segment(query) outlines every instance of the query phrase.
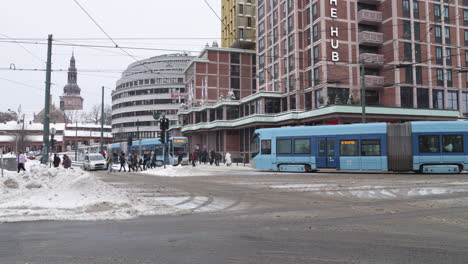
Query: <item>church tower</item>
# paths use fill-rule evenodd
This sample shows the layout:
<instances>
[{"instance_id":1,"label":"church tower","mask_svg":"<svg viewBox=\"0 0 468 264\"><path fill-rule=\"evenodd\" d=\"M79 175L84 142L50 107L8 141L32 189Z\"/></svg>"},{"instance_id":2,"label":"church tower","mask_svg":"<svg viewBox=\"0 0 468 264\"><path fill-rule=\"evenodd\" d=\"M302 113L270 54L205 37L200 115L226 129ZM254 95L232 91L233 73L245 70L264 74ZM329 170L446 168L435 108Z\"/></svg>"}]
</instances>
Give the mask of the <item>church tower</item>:
<instances>
[{"instance_id":1,"label":"church tower","mask_svg":"<svg viewBox=\"0 0 468 264\"><path fill-rule=\"evenodd\" d=\"M70 61L70 65L68 69L68 82L64 87L62 96L60 96L60 110L83 110L83 103L84 99L80 95L81 90L77 83L77 70L75 64L75 60L73 52Z\"/></svg>"}]
</instances>

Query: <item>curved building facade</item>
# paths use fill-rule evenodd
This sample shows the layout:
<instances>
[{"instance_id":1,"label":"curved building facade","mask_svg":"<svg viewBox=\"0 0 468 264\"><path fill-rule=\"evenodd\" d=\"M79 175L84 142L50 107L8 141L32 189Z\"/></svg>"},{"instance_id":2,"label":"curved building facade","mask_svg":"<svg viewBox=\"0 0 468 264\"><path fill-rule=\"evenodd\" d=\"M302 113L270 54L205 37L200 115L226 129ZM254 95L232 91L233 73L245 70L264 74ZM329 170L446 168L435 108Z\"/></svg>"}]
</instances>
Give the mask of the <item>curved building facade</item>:
<instances>
[{"instance_id":1,"label":"curved building facade","mask_svg":"<svg viewBox=\"0 0 468 264\"><path fill-rule=\"evenodd\" d=\"M153 57L130 64L126 70L122 73L122 77L117 81L116 88L112 93L112 130L114 141L125 141L130 135L134 138L149 138L156 137L159 130L159 125L153 117L153 113L165 114L170 121L170 126L178 126L177 112L180 105L184 100L185 91L184 80L184 71L190 62L195 57L184 54L170 54Z\"/></svg>"}]
</instances>

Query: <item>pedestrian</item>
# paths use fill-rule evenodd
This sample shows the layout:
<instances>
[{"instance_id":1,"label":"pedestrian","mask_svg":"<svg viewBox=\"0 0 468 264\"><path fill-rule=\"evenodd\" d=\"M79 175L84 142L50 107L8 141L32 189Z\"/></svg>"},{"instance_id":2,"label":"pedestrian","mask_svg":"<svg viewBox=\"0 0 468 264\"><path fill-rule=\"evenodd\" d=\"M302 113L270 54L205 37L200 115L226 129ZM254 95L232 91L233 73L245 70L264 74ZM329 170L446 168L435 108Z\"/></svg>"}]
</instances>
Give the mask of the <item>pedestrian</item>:
<instances>
[{"instance_id":1,"label":"pedestrian","mask_svg":"<svg viewBox=\"0 0 468 264\"><path fill-rule=\"evenodd\" d=\"M53 163L53 164L55 168L59 167L61 161L60 157L56 154L54 154Z\"/></svg>"},{"instance_id":2,"label":"pedestrian","mask_svg":"<svg viewBox=\"0 0 468 264\"><path fill-rule=\"evenodd\" d=\"M156 154L153 150L151 153L151 168L155 168L156 166Z\"/></svg>"},{"instance_id":3,"label":"pedestrian","mask_svg":"<svg viewBox=\"0 0 468 264\"><path fill-rule=\"evenodd\" d=\"M220 161L222 158L221 154L219 153L215 153L215 166L219 166L220 162Z\"/></svg>"},{"instance_id":4,"label":"pedestrian","mask_svg":"<svg viewBox=\"0 0 468 264\"><path fill-rule=\"evenodd\" d=\"M227 166L231 166L231 154L228 152L227 151L225 158L225 162Z\"/></svg>"},{"instance_id":5,"label":"pedestrian","mask_svg":"<svg viewBox=\"0 0 468 264\"><path fill-rule=\"evenodd\" d=\"M194 151L191 156L192 166L195 167L196 157L196 155Z\"/></svg>"},{"instance_id":6,"label":"pedestrian","mask_svg":"<svg viewBox=\"0 0 468 264\"><path fill-rule=\"evenodd\" d=\"M108 173L112 173L113 171L113 155L108 155L107 162L107 169Z\"/></svg>"},{"instance_id":7,"label":"pedestrian","mask_svg":"<svg viewBox=\"0 0 468 264\"><path fill-rule=\"evenodd\" d=\"M115 165L116 164L118 163L118 154L115 150L112 155L113 155L113 159Z\"/></svg>"},{"instance_id":8,"label":"pedestrian","mask_svg":"<svg viewBox=\"0 0 468 264\"><path fill-rule=\"evenodd\" d=\"M216 151L212 150L210 152L210 165L213 165L215 158L215 152Z\"/></svg>"},{"instance_id":9,"label":"pedestrian","mask_svg":"<svg viewBox=\"0 0 468 264\"><path fill-rule=\"evenodd\" d=\"M202 161L205 165L206 164L208 157L208 153L205 148L202 153ZM206 146L203 147L206 148Z\"/></svg>"},{"instance_id":10,"label":"pedestrian","mask_svg":"<svg viewBox=\"0 0 468 264\"><path fill-rule=\"evenodd\" d=\"M63 158L63 166L66 170L67 169L71 167L71 159L65 154Z\"/></svg>"},{"instance_id":11,"label":"pedestrian","mask_svg":"<svg viewBox=\"0 0 468 264\"><path fill-rule=\"evenodd\" d=\"M120 167L119 171L120 173L122 168L123 168L125 173L126 171L125 165L126 161L125 154L123 151L120 155ZM130 168L129 169L130 171Z\"/></svg>"},{"instance_id":12,"label":"pedestrian","mask_svg":"<svg viewBox=\"0 0 468 264\"><path fill-rule=\"evenodd\" d=\"M26 156L20 151L19 153L18 151L17 161L18 165L17 166L17 171L19 174L20 170L26 171L25 168L25 164L27 161Z\"/></svg>"},{"instance_id":13,"label":"pedestrian","mask_svg":"<svg viewBox=\"0 0 468 264\"><path fill-rule=\"evenodd\" d=\"M131 154L128 155L127 163L129 171L130 173L133 169L134 172L133 161L133 155Z\"/></svg>"},{"instance_id":14,"label":"pedestrian","mask_svg":"<svg viewBox=\"0 0 468 264\"><path fill-rule=\"evenodd\" d=\"M183 153L179 153L178 158L178 165L181 165L183 160Z\"/></svg>"}]
</instances>

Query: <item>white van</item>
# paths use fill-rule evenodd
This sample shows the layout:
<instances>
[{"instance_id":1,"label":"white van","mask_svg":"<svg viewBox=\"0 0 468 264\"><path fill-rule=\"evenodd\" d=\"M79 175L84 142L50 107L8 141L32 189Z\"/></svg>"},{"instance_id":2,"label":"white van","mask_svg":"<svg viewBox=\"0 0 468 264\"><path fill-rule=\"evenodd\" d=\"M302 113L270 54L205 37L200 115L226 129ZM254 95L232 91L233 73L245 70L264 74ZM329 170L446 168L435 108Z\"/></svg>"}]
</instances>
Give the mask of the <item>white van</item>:
<instances>
[{"instance_id":1,"label":"white van","mask_svg":"<svg viewBox=\"0 0 468 264\"><path fill-rule=\"evenodd\" d=\"M86 170L105 170L106 168L106 161L102 155L98 153L94 153L90 154L85 154L83 165L83 169Z\"/></svg>"}]
</instances>

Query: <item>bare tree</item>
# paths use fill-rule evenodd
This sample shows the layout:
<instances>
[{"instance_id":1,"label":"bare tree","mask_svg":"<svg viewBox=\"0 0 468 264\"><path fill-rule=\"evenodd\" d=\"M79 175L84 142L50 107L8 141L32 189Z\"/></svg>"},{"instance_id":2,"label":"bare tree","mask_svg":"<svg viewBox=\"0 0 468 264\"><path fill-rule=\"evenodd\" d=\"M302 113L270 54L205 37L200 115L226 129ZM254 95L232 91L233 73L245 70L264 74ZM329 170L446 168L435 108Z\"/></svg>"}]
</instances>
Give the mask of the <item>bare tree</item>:
<instances>
[{"instance_id":1,"label":"bare tree","mask_svg":"<svg viewBox=\"0 0 468 264\"><path fill-rule=\"evenodd\" d=\"M102 109L100 104L95 104L97 105L94 105L90 112L87 113L85 119L88 123L100 124L101 120L101 113ZM104 124L107 125L111 125L112 115L112 109L110 105L106 105L104 109Z\"/></svg>"},{"instance_id":2,"label":"bare tree","mask_svg":"<svg viewBox=\"0 0 468 264\"><path fill-rule=\"evenodd\" d=\"M0 112L0 122L6 122L10 121L17 120L17 116L16 112Z\"/></svg>"}]
</instances>

